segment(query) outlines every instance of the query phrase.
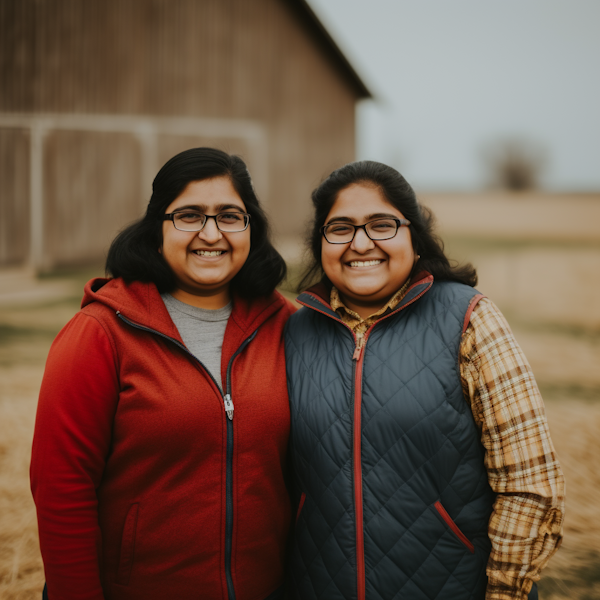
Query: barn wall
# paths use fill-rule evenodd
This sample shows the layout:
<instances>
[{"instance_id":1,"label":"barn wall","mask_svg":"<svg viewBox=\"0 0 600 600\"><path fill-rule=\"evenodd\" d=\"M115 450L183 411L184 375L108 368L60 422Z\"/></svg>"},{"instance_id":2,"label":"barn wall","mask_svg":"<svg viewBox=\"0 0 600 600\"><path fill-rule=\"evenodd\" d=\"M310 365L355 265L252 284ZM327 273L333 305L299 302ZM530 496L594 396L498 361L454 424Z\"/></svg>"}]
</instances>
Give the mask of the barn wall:
<instances>
[{"instance_id":1,"label":"barn wall","mask_svg":"<svg viewBox=\"0 0 600 600\"><path fill-rule=\"evenodd\" d=\"M28 130L19 128L0 128L0 265L10 266L24 264L29 258L30 232L29 174L29 158L30 142Z\"/></svg>"},{"instance_id":2,"label":"barn wall","mask_svg":"<svg viewBox=\"0 0 600 600\"><path fill-rule=\"evenodd\" d=\"M323 54L304 29L300 27L293 13L283 1L274 5L279 8L274 45L284 49L277 54L277 62L273 69L275 81L280 81L280 86L270 96L274 103L270 121L271 131L270 144L272 175L270 211L277 230L282 233L295 234L301 233L311 213L310 192L332 169L353 160L355 156L355 97L340 74L329 61L323 59Z\"/></svg>"},{"instance_id":3,"label":"barn wall","mask_svg":"<svg viewBox=\"0 0 600 600\"><path fill-rule=\"evenodd\" d=\"M140 172L140 154L138 142L131 134L77 131L55 131L45 137L44 178L45 201L44 236L47 252L52 259L52 266L92 261L106 254L109 242L123 226L140 216L139 203L134 202L140 196L139 177L131 176Z\"/></svg>"},{"instance_id":4,"label":"barn wall","mask_svg":"<svg viewBox=\"0 0 600 600\"><path fill-rule=\"evenodd\" d=\"M160 135L154 153L154 167L144 171L149 180L168 157L184 148L204 143L242 154L251 168L260 197L266 202L277 232L295 234L301 231L310 211L309 192L329 170L354 158L354 109L357 93L297 13L285 0L67 0L6 0L0 4L0 113L138 115L159 118L167 116L243 120L261 124L265 134L264 152L260 152L242 135ZM116 228L109 224L114 205L122 206L124 215L138 214L150 185L140 186L135 146L130 134L113 132L55 133L44 139L44 187L47 191L44 234L47 243L46 266L101 255ZM70 205L80 220L67 231L57 215L65 212ZM27 180L28 160L17 159L15 180ZM98 231L74 235L75 230L87 232L94 222ZM88 178L94 193L86 192ZM90 202L90 217L84 214Z\"/></svg>"}]
</instances>

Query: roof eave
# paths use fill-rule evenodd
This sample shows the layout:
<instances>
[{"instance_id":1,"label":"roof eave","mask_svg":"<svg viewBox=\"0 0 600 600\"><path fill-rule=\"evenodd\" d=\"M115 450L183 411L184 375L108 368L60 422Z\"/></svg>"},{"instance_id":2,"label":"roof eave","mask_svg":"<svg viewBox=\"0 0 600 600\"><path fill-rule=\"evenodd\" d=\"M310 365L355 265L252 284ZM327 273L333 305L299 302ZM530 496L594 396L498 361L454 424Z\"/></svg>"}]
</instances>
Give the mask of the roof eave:
<instances>
[{"instance_id":1,"label":"roof eave","mask_svg":"<svg viewBox=\"0 0 600 600\"><path fill-rule=\"evenodd\" d=\"M346 57L312 9L306 0L285 0L292 6L298 10L301 15L305 16L308 25L313 28L323 43L325 47L331 54L335 62L337 62L343 73L355 89L359 99L368 99L373 98L373 95L362 80Z\"/></svg>"}]
</instances>

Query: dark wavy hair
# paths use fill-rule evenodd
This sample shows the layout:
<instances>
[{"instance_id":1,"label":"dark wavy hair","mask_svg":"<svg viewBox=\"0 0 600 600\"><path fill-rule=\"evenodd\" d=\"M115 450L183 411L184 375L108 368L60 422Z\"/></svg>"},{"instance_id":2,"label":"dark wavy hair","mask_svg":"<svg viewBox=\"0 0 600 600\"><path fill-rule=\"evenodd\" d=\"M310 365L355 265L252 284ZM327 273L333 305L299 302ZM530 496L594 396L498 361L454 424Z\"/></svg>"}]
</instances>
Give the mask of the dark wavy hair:
<instances>
[{"instance_id":1,"label":"dark wavy hair","mask_svg":"<svg viewBox=\"0 0 600 600\"><path fill-rule=\"evenodd\" d=\"M432 211L419 203L413 189L402 175L392 167L373 161L360 161L348 164L332 172L312 193L312 200L314 207L314 217L306 241L309 258L309 264L304 272L298 288L299 292L318 280L331 287L331 283L323 271L321 264L322 227L340 192L352 184L361 183L375 186L389 203L397 209L411 222L410 227L412 243L415 254L420 256L411 274L424 270L430 272L436 280L448 280L475 286L477 282L476 269L470 264L458 265L449 261L444 252L444 243L434 232L434 217Z\"/></svg>"},{"instance_id":2,"label":"dark wavy hair","mask_svg":"<svg viewBox=\"0 0 600 600\"><path fill-rule=\"evenodd\" d=\"M153 182L153 191L144 217L121 231L111 244L105 266L107 274L116 277L122 277L126 282L136 281L153 282L161 293L172 291L176 286L176 279L171 269L158 250L162 244L163 217L167 208L184 190L189 183L219 177L228 177L251 216L250 233L251 245L249 255L244 265L231 281L230 286L231 291L246 299L269 295L286 276L286 263L271 243L267 218L260 205L245 163L241 158L216 149L203 147L187 150L173 157L160 169Z\"/></svg>"}]
</instances>

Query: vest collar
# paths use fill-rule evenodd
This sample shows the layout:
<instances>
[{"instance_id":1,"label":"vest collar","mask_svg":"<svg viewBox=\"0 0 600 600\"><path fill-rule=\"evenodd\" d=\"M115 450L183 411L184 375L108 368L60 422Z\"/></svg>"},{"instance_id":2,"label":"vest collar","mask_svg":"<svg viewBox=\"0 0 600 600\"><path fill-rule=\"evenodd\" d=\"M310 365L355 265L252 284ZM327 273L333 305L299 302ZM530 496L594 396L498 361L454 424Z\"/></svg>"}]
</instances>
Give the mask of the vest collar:
<instances>
[{"instance_id":1,"label":"vest collar","mask_svg":"<svg viewBox=\"0 0 600 600\"><path fill-rule=\"evenodd\" d=\"M338 313L331 309L329 289L325 284L319 283L299 295L296 300L302 305L342 322L342 320ZM384 315L386 317L398 311L417 300L431 288L434 280L433 275L426 271L421 271L412 278L411 283L404 297L392 311Z\"/></svg>"}]
</instances>

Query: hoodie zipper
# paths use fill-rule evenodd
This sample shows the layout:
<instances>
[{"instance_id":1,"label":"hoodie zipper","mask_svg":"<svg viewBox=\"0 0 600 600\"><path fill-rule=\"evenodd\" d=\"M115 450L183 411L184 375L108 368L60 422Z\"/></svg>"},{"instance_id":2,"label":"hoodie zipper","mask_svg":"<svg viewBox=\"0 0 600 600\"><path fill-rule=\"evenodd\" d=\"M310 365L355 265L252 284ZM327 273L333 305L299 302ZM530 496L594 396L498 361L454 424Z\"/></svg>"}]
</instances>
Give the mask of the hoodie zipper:
<instances>
[{"instance_id":1,"label":"hoodie zipper","mask_svg":"<svg viewBox=\"0 0 600 600\"><path fill-rule=\"evenodd\" d=\"M229 361L227 365L225 395L221 390L214 377L202 362L189 351L186 347L177 340L158 331L136 323L125 317L121 312L117 310L116 315L121 320L134 328L154 334L173 343L185 352L202 366L221 394L224 410L227 417L226 422L226 513L225 557L224 563L229 600L235 600L236 596L232 578L231 567L233 524L233 450L234 442L233 420L234 406L232 398L232 370L233 362L258 333L258 329L245 339Z\"/></svg>"},{"instance_id":2,"label":"hoodie zipper","mask_svg":"<svg viewBox=\"0 0 600 600\"><path fill-rule=\"evenodd\" d=\"M363 519L363 497L362 474L362 427L361 422L362 410L362 379L363 373L364 351L368 338L375 326L382 321L396 314L423 296L431 286L429 285L407 303L398 309L380 318L374 323L361 335L357 335L347 324L328 313L297 299L299 303L338 321L350 331L354 338L355 346L352 357L353 369L353 423L352 430L354 503L355 509L356 548L357 588L357 600L365 600L366 588ZM308 294L322 305L323 303L316 295Z\"/></svg>"},{"instance_id":3,"label":"hoodie zipper","mask_svg":"<svg viewBox=\"0 0 600 600\"><path fill-rule=\"evenodd\" d=\"M252 340L256 335L258 330L255 330L240 346L231 358L228 364L226 376L226 394L224 398L225 409L228 417L227 422L226 470L226 525L225 548L225 569L229 600L235 600L235 591L232 578L231 568L233 525L233 447L234 440L233 433L233 402L231 398L232 389L231 380L231 372L234 360Z\"/></svg>"}]
</instances>

